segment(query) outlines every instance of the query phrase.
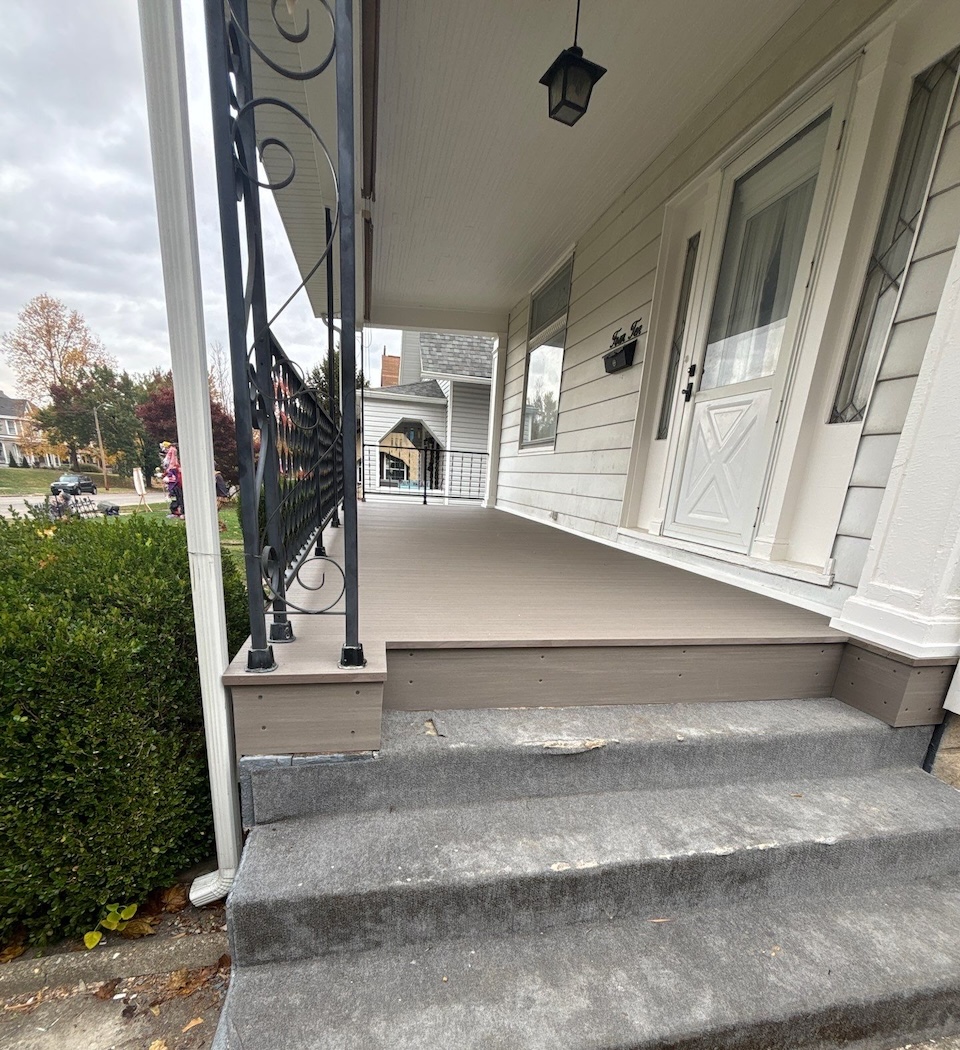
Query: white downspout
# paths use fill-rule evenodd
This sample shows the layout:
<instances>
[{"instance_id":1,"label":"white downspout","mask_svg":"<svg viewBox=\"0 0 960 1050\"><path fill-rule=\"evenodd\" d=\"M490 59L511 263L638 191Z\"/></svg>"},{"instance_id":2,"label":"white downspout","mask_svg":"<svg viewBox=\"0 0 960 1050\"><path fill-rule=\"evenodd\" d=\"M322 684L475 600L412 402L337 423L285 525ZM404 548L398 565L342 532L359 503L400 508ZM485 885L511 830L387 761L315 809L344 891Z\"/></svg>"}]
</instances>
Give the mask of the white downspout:
<instances>
[{"instance_id":1,"label":"white downspout","mask_svg":"<svg viewBox=\"0 0 960 1050\"><path fill-rule=\"evenodd\" d=\"M162 264L183 475L187 540L218 866L218 870L195 880L189 893L192 903L203 904L223 897L230 890L240 857L241 837L231 706L221 677L229 661L227 641L214 476L213 449L187 101L180 0L138 0Z\"/></svg>"}]
</instances>

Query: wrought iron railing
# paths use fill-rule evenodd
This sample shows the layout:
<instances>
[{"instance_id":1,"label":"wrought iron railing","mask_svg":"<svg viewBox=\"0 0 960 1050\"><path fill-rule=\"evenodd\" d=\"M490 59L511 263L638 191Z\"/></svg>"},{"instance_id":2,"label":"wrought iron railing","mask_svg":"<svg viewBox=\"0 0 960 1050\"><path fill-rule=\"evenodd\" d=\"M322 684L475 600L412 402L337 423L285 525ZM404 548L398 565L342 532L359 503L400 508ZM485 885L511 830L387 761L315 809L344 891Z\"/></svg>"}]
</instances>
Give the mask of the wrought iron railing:
<instances>
[{"instance_id":1,"label":"wrought iron railing","mask_svg":"<svg viewBox=\"0 0 960 1050\"><path fill-rule=\"evenodd\" d=\"M488 472L488 453L442 448L438 446L418 446L407 441L393 440L389 436L379 444L363 443L362 468L359 481L363 498L389 498L398 497L420 499L425 505L431 500L481 501L485 498Z\"/></svg>"},{"instance_id":2,"label":"wrought iron railing","mask_svg":"<svg viewBox=\"0 0 960 1050\"><path fill-rule=\"evenodd\" d=\"M343 491L342 435L339 426L321 403L318 391L307 384L299 368L291 361L271 333L271 351L274 423L270 436L277 462L279 499L277 508L279 555L276 564L285 568L283 579L276 575L269 580L273 596L283 598L295 569L322 539L322 530L331 523L338 524L338 510ZM268 519L259 536L261 550L269 547L271 528ZM261 435L261 457L267 453Z\"/></svg>"},{"instance_id":3,"label":"wrought iron railing","mask_svg":"<svg viewBox=\"0 0 960 1050\"><path fill-rule=\"evenodd\" d=\"M270 327L308 281L327 279L327 386L334 389L333 319L334 315L333 250L338 234L340 270L340 325L343 375L355 373L355 271L353 45L351 0L313 0L297 8L301 29L283 17L277 0L269 0L269 19L253 39L246 0L204 0L237 437L241 511L251 639L247 669L267 672L275 666L272 643L293 640L290 614L336 613L346 617L341 666L361 666L364 662L358 626L356 487L343 484L343 435L356 432L356 406L351 396L338 406L329 395L323 400L281 348ZM278 311L271 316L267 305L259 191L289 188L298 177L294 152L276 136L258 136L256 114L271 110L294 119L312 135L315 156L326 158L336 190L327 210L325 248ZM306 115L285 98L255 94L252 67L253 54L274 74L288 81L311 81L335 65L338 135L336 166L325 141ZM324 58L312 69L291 68L271 54L269 37L278 53L291 54L290 45L302 45L314 30L324 34L323 21L333 28L329 48L323 43ZM291 589L305 563L324 560L322 578L330 583L319 597L315 585L309 608L291 597ZM322 529L339 524L339 505L343 503L343 565L326 555ZM274 181L262 181L258 165L269 148L288 160L288 172Z\"/></svg>"}]
</instances>

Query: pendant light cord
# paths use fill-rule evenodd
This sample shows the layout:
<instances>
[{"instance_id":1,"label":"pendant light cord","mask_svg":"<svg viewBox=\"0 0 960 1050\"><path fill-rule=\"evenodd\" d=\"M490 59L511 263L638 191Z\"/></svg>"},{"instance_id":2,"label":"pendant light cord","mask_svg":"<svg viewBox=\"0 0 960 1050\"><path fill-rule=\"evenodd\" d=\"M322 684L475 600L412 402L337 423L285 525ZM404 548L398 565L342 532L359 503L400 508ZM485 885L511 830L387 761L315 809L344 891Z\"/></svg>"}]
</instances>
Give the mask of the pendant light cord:
<instances>
[{"instance_id":1,"label":"pendant light cord","mask_svg":"<svg viewBox=\"0 0 960 1050\"><path fill-rule=\"evenodd\" d=\"M577 0L576 18L575 25L575 32L574 47L576 47L578 42L579 19L580 15L580 0Z\"/></svg>"}]
</instances>

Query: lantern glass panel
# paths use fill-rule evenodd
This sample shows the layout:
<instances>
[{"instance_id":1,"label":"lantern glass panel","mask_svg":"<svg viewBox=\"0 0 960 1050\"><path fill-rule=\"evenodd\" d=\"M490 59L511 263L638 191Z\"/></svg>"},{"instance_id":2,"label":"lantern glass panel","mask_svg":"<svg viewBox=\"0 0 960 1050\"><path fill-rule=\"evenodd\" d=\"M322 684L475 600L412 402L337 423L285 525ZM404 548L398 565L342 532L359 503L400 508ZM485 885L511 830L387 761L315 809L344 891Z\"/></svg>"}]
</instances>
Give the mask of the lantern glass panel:
<instances>
[{"instance_id":1,"label":"lantern glass panel","mask_svg":"<svg viewBox=\"0 0 960 1050\"><path fill-rule=\"evenodd\" d=\"M563 102L563 90L564 76L562 67L559 67L554 73L549 86L549 108L552 115Z\"/></svg>"},{"instance_id":2,"label":"lantern glass panel","mask_svg":"<svg viewBox=\"0 0 960 1050\"><path fill-rule=\"evenodd\" d=\"M592 88L593 81L589 73L579 65L571 64L567 71L565 97L568 103L578 108L582 111L586 110Z\"/></svg>"}]
</instances>

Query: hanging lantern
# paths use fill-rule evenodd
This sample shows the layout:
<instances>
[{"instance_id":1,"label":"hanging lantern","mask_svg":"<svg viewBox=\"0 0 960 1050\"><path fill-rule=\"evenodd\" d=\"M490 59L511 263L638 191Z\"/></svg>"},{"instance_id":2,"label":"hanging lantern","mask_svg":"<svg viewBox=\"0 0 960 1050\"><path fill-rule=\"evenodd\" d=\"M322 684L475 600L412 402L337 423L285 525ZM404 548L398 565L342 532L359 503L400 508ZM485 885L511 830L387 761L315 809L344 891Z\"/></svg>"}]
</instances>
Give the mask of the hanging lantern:
<instances>
[{"instance_id":1,"label":"hanging lantern","mask_svg":"<svg viewBox=\"0 0 960 1050\"><path fill-rule=\"evenodd\" d=\"M574 44L560 53L540 80L548 89L548 109L550 117L572 127L586 111L594 85L607 72L606 68L584 58L582 49L577 45L579 24L580 0L578 0Z\"/></svg>"}]
</instances>

